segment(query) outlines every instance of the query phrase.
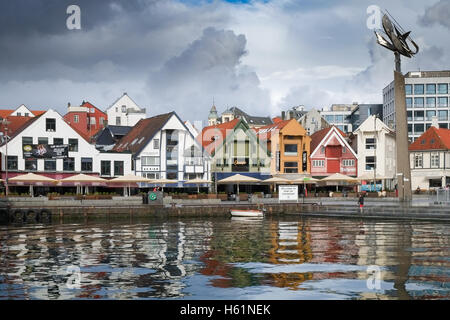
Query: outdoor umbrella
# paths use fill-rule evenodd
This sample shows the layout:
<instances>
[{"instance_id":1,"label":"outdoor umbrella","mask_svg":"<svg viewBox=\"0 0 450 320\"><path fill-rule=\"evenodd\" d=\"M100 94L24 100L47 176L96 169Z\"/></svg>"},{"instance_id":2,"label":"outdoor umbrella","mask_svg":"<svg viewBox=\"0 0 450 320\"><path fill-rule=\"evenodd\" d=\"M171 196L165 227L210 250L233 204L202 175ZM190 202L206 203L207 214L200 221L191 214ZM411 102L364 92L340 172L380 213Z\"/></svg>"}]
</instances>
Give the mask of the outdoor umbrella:
<instances>
[{"instance_id":1,"label":"outdoor umbrella","mask_svg":"<svg viewBox=\"0 0 450 320\"><path fill-rule=\"evenodd\" d=\"M290 184L294 182L291 180L279 177L274 177L261 181L264 183L273 183L275 192L276 192L276 185L279 184Z\"/></svg>"},{"instance_id":2,"label":"outdoor umbrella","mask_svg":"<svg viewBox=\"0 0 450 320\"><path fill-rule=\"evenodd\" d=\"M304 188L305 192L305 196L307 196L307 193L306 184L315 184L320 181L319 180L311 177L302 177L304 178L300 178L293 181L295 181L299 183L303 183Z\"/></svg>"},{"instance_id":3,"label":"outdoor umbrella","mask_svg":"<svg viewBox=\"0 0 450 320\"><path fill-rule=\"evenodd\" d=\"M129 175L120 176L116 178L109 180L108 183L126 183L128 187L127 197L128 196L130 196L130 185L133 183L145 182L150 183L154 181L145 177L128 174Z\"/></svg>"},{"instance_id":4,"label":"outdoor umbrella","mask_svg":"<svg viewBox=\"0 0 450 320\"><path fill-rule=\"evenodd\" d=\"M161 178L162 179L151 180L151 183L154 184L158 185L162 185L162 192L164 192L164 185L167 184L174 184L179 182L176 180L172 180Z\"/></svg>"},{"instance_id":5,"label":"outdoor umbrella","mask_svg":"<svg viewBox=\"0 0 450 320\"><path fill-rule=\"evenodd\" d=\"M94 183L100 183L105 182L108 180L99 177L97 176L92 176L84 174L78 174L62 179L60 179L59 182L67 182L80 183L81 188L83 184ZM78 189L79 185L78 187L77 185L77 191Z\"/></svg>"},{"instance_id":6,"label":"outdoor umbrella","mask_svg":"<svg viewBox=\"0 0 450 320\"><path fill-rule=\"evenodd\" d=\"M331 175L320 180L321 181L329 183L328 182L336 183L336 191L338 191L338 187L340 183L356 183L359 181L355 178L338 173L334 173L336 174Z\"/></svg>"},{"instance_id":7,"label":"outdoor umbrella","mask_svg":"<svg viewBox=\"0 0 450 320\"><path fill-rule=\"evenodd\" d=\"M261 182L261 180L256 178L251 177L239 174L235 174L235 175L228 177L218 181L217 183L222 184L237 184L237 195L239 195L239 185L240 183L244 183Z\"/></svg>"},{"instance_id":8,"label":"outdoor umbrella","mask_svg":"<svg viewBox=\"0 0 450 320\"><path fill-rule=\"evenodd\" d=\"M209 184L212 182L207 180L201 179L191 179L193 180L189 180L185 181L185 184L196 184L197 186L197 192L199 192L200 184Z\"/></svg>"},{"instance_id":9,"label":"outdoor umbrella","mask_svg":"<svg viewBox=\"0 0 450 320\"><path fill-rule=\"evenodd\" d=\"M44 176L39 175L32 173L29 173L22 175L7 179L10 181L15 182L21 182L27 184L29 184L30 188L30 195L33 196L33 183L55 183L58 181L57 180Z\"/></svg>"}]
</instances>

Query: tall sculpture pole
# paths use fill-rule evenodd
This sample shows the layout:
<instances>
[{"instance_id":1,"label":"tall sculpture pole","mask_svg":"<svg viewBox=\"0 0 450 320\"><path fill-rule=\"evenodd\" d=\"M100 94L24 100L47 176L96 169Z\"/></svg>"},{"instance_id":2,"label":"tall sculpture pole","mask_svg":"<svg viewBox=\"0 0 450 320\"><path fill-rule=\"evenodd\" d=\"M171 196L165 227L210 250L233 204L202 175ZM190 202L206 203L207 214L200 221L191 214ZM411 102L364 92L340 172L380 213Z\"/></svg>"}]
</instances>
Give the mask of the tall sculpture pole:
<instances>
[{"instance_id":1,"label":"tall sculpture pole","mask_svg":"<svg viewBox=\"0 0 450 320\"><path fill-rule=\"evenodd\" d=\"M380 32L375 31L378 44L394 52L395 60L394 82L395 106L396 142L396 161L397 181L399 198L403 201L410 201L412 198L411 179L410 160L408 146L408 130L406 104L405 81L404 77L401 71L401 55L405 56L410 58L417 53L419 49L416 43L409 38L410 32L404 32L398 24L394 24L386 14L383 15L382 22L384 33L391 41L386 40ZM415 48L415 51L411 50L407 43L408 39Z\"/></svg>"}]
</instances>

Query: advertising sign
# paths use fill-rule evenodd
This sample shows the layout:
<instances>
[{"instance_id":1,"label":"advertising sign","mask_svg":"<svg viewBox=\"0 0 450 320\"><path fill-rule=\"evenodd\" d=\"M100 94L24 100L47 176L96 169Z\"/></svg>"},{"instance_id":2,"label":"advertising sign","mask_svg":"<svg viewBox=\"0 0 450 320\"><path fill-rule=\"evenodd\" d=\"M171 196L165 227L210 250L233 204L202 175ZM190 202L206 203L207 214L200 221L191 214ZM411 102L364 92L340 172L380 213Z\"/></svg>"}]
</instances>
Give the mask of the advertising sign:
<instances>
[{"instance_id":1,"label":"advertising sign","mask_svg":"<svg viewBox=\"0 0 450 320\"><path fill-rule=\"evenodd\" d=\"M55 145L40 144L24 144L23 147L23 159L53 159L68 158L69 146L68 144Z\"/></svg>"},{"instance_id":2,"label":"advertising sign","mask_svg":"<svg viewBox=\"0 0 450 320\"><path fill-rule=\"evenodd\" d=\"M305 151L303 151L302 158L302 170L303 172L307 171L307 152Z\"/></svg>"},{"instance_id":3,"label":"advertising sign","mask_svg":"<svg viewBox=\"0 0 450 320\"><path fill-rule=\"evenodd\" d=\"M298 185L280 185L279 188L279 200L282 201L298 201Z\"/></svg>"}]
</instances>

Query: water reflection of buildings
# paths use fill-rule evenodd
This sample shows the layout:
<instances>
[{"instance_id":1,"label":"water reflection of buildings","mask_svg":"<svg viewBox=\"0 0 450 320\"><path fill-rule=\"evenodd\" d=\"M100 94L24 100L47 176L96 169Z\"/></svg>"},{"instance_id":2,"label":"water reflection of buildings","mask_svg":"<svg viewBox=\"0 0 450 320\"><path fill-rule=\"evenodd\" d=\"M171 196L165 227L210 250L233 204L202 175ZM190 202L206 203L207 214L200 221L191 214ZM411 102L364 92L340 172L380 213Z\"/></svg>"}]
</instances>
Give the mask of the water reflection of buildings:
<instances>
[{"instance_id":1,"label":"water reflection of buildings","mask_svg":"<svg viewBox=\"0 0 450 320\"><path fill-rule=\"evenodd\" d=\"M0 262L0 274L3 278L0 283L5 290L9 287L22 298L32 297L42 299L97 298L168 297L183 295L184 284L182 280L185 276L194 274L199 266L188 261L197 259L201 252L208 249L208 239L212 233L211 223L202 221L187 224L180 222L165 222L154 227L146 225L100 225L96 226L62 225L49 226L44 228L38 226L9 233L7 229L0 232L1 254L3 258ZM68 278L66 267L72 265L81 267L82 280L80 289L70 289L65 285ZM205 241L197 241L200 233ZM9 296L9 292L2 292L0 296Z\"/></svg>"}]
</instances>

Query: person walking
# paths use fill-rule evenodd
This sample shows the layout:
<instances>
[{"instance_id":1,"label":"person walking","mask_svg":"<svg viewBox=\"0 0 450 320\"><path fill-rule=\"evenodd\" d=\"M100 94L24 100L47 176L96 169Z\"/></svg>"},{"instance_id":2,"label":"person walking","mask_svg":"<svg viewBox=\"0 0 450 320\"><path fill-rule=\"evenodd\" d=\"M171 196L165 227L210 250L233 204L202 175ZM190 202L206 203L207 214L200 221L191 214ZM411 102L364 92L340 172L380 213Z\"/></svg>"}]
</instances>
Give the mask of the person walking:
<instances>
[{"instance_id":1,"label":"person walking","mask_svg":"<svg viewBox=\"0 0 450 320\"><path fill-rule=\"evenodd\" d=\"M361 193L358 201L360 209L360 213L363 213L364 201L364 195L365 194Z\"/></svg>"}]
</instances>

